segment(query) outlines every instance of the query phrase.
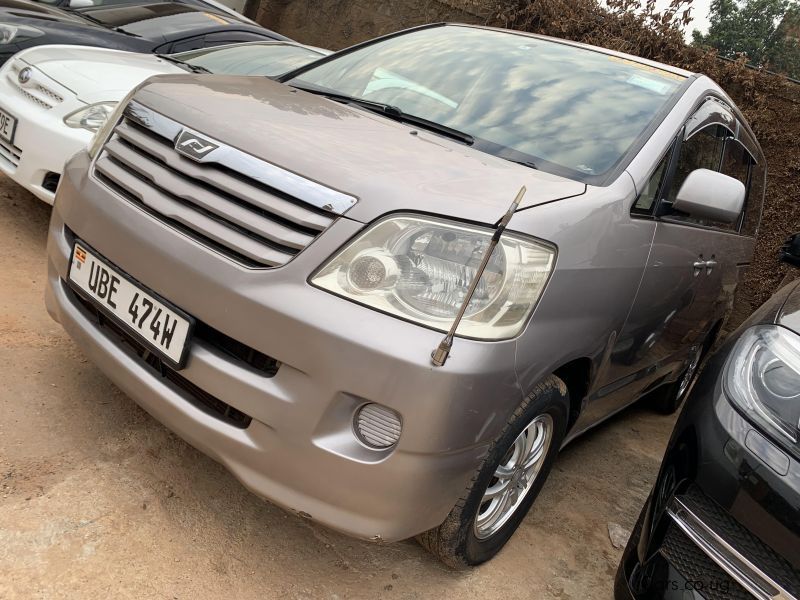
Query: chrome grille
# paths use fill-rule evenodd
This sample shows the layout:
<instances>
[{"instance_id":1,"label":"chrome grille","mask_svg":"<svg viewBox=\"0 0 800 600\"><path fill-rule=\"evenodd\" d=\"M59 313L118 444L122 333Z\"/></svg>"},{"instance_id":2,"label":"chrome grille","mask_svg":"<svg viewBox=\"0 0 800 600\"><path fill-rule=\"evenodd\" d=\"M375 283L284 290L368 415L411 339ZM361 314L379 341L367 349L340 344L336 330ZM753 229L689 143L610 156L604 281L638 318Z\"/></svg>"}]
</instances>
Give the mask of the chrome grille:
<instances>
[{"instance_id":1,"label":"chrome grille","mask_svg":"<svg viewBox=\"0 0 800 600\"><path fill-rule=\"evenodd\" d=\"M186 129L180 124L134 102L129 105L95 162L94 173L97 178L121 195L163 221L242 264L255 267L273 267L283 265L306 247L342 213L356 202L354 198L308 180L199 134L203 141L215 147L200 160L191 159L175 150L176 140Z\"/></svg>"},{"instance_id":2,"label":"chrome grille","mask_svg":"<svg viewBox=\"0 0 800 600\"><path fill-rule=\"evenodd\" d=\"M15 61L11 66L6 75L8 81L14 89L24 97L38 106L46 110L52 109L56 105L62 103L64 100L63 96L51 89L42 82L42 79L46 79L42 74L32 67L29 67L20 61ZM31 69L31 79L23 85L18 81L19 73L23 68L27 68Z\"/></svg>"},{"instance_id":3,"label":"chrome grille","mask_svg":"<svg viewBox=\"0 0 800 600\"><path fill-rule=\"evenodd\" d=\"M64 98L52 90L40 84L36 86L36 90L57 104L63 102Z\"/></svg>"},{"instance_id":4,"label":"chrome grille","mask_svg":"<svg viewBox=\"0 0 800 600\"><path fill-rule=\"evenodd\" d=\"M28 100L32 102L42 108L48 110L53 108L53 105L35 95L19 85L19 84L13 81L12 80L12 84L18 92Z\"/></svg>"}]
</instances>

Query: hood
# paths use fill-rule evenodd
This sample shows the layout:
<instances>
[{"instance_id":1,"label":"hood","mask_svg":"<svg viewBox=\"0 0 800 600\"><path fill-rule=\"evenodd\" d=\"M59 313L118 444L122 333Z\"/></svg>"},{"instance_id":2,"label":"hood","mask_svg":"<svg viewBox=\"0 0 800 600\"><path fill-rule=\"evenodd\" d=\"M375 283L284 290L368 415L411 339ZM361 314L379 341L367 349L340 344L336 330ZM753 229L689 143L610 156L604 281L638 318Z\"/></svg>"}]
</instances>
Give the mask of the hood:
<instances>
[{"instance_id":1,"label":"hood","mask_svg":"<svg viewBox=\"0 0 800 600\"><path fill-rule=\"evenodd\" d=\"M506 211L523 184L528 189L521 208L583 194L586 190L585 184L512 163L473 149L430 132L399 123L364 110L295 89L265 78L213 75L171 75L154 78L136 93L137 101L205 135L308 178L358 198L358 203L346 213L349 218L366 222L393 211L425 212L485 223L495 223Z\"/></svg>"},{"instance_id":2,"label":"hood","mask_svg":"<svg viewBox=\"0 0 800 600\"><path fill-rule=\"evenodd\" d=\"M72 23L85 23L85 21L74 16L68 12L55 7L26 0L0 0L0 11L2 11L2 20L6 21L8 16L20 18L29 18Z\"/></svg>"},{"instance_id":3,"label":"hood","mask_svg":"<svg viewBox=\"0 0 800 600\"><path fill-rule=\"evenodd\" d=\"M800 280L791 285L795 286L793 290L787 298L776 320L776 323L790 329L799 334L800 334Z\"/></svg>"},{"instance_id":4,"label":"hood","mask_svg":"<svg viewBox=\"0 0 800 600\"><path fill-rule=\"evenodd\" d=\"M80 100L88 103L109 100L120 100L131 90L149 77L160 74L177 74L186 72L178 66L153 55L89 47L62 45L38 46L25 52L18 57L36 68L55 81L74 92Z\"/></svg>"},{"instance_id":5,"label":"hood","mask_svg":"<svg viewBox=\"0 0 800 600\"><path fill-rule=\"evenodd\" d=\"M16 50L47 44L63 44L97 46L109 48L147 51L152 44L138 38L106 28L69 12L53 7L45 6L25 0L0 0L0 22L9 24L29 26L36 34L30 35L24 32L13 39L11 46Z\"/></svg>"}]
</instances>

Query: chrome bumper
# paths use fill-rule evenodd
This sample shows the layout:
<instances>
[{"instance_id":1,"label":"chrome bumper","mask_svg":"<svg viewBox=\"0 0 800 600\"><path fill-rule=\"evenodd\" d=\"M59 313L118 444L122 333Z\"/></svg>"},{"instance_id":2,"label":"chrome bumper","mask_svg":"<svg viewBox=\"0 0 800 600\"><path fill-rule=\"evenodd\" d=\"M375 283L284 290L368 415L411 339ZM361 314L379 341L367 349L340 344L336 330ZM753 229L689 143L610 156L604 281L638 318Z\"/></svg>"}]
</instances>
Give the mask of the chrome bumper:
<instances>
[{"instance_id":1,"label":"chrome bumper","mask_svg":"<svg viewBox=\"0 0 800 600\"><path fill-rule=\"evenodd\" d=\"M758 566L736 548L711 526L707 524L694 512L690 506L679 498L674 498L666 511L672 520L688 537L695 544L725 572L756 598L763 600L797 600L797 598L784 589Z\"/></svg>"}]
</instances>

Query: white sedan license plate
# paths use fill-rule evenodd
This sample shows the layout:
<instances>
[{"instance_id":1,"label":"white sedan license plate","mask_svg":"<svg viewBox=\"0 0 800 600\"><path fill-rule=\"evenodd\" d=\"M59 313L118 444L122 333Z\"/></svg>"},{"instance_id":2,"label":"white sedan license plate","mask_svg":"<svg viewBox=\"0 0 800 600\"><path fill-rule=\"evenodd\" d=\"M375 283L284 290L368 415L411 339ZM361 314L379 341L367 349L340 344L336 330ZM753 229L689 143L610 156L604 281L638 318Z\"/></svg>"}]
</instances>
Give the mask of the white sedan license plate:
<instances>
[{"instance_id":1,"label":"white sedan license plate","mask_svg":"<svg viewBox=\"0 0 800 600\"><path fill-rule=\"evenodd\" d=\"M183 366L189 337L193 326L191 318L144 289L94 254L79 242L74 246L69 275L70 281L77 285L94 304L122 324L140 341L178 369Z\"/></svg>"},{"instance_id":2,"label":"white sedan license plate","mask_svg":"<svg viewBox=\"0 0 800 600\"><path fill-rule=\"evenodd\" d=\"M17 119L5 111L0 108L0 138L1 138L9 143L13 143L15 130L16 129Z\"/></svg>"}]
</instances>

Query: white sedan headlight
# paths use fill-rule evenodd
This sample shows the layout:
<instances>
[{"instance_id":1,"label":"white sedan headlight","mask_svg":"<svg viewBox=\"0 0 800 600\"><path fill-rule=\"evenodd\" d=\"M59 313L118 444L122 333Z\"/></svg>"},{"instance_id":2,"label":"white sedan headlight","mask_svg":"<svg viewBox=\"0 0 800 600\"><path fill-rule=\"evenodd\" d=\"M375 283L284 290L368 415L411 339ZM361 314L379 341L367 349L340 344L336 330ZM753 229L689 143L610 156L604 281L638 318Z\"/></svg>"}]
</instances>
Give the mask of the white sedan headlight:
<instances>
[{"instance_id":1,"label":"white sedan headlight","mask_svg":"<svg viewBox=\"0 0 800 600\"><path fill-rule=\"evenodd\" d=\"M764 325L750 328L744 332L737 342L728 359L723 380L726 396L766 433L770 435L800 459L800 336L786 328L774 325Z\"/></svg>"},{"instance_id":2,"label":"white sedan headlight","mask_svg":"<svg viewBox=\"0 0 800 600\"><path fill-rule=\"evenodd\" d=\"M361 304L440 331L447 331L455 318L492 236L492 230L421 216L396 216L382 220L360 235L329 260L311 279L311 284ZM520 332L543 291L554 262L555 249L516 234L504 234L496 247L457 332L460 336L491 340L511 338Z\"/></svg>"},{"instance_id":3,"label":"white sedan headlight","mask_svg":"<svg viewBox=\"0 0 800 600\"><path fill-rule=\"evenodd\" d=\"M98 102L82 108L68 115L64 119L64 123L68 126L74 128L81 128L92 132L96 132L105 124L117 105L117 102Z\"/></svg>"}]
</instances>

